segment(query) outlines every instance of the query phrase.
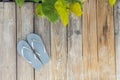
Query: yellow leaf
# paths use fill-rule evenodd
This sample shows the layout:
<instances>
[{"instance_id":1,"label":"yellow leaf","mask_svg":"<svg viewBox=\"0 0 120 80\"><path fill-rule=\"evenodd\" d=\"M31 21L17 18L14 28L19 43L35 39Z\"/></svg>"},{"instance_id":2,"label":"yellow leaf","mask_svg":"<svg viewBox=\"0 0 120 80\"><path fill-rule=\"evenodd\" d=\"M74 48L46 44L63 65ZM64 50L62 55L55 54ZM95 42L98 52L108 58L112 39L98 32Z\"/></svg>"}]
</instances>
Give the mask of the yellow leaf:
<instances>
[{"instance_id":1,"label":"yellow leaf","mask_svg":"<svg viewBox=\"0 0 120 80\"><path fill-rule=\"evenodd\" d=\"M109 4L112 6L115 4L116 0L109 0Z\"/></svg>"},{"instance_id":2,"label":"yellow leaf","mask_svg":"<svg viewBox=\"0 0 120 80\"><path fill-rule=\"evenodd\" d=\"M60 16L61 20L65 27L68 23L68 19L69 13L67 9L67 6L64 0L57 0L55 4L55 7L57 11Z\"/></svg>"},{"instance_id":3,"label":"yellow leaf","mask_svg":"<svg viewBox=\"0 0 120 80\"><path fill-rule=\"evenodd\" d=\"M36 7L35 11L37 15L38 16L42 16L42 4L37 4Z\"/></svg>"},{"instance_id":4,"label":"yellow leaf","mask_svg":"<svg viewBox=\"0 0 120 80\"><path fill-rule=\"evenodd\" d=\"M74 2L76 3L71 3L70 5L70 9L72 12L78 16L81 16L83 14L81 6L78 2Z\"/></svg>"}]
</instances>

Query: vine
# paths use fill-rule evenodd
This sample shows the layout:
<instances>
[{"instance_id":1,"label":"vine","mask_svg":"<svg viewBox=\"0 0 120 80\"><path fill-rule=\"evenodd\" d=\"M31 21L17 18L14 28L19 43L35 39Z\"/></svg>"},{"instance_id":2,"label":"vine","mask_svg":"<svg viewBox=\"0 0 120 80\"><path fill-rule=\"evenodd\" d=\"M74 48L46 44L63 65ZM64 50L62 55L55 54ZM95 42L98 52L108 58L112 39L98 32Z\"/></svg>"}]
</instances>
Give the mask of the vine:
<instances>
[{"instance_id":1,"label":"vine","mask_svg":"<svg viewBox=\"0 0 120 80\"><path fill-rule=\"evenodd\" d=\"M77 16L81 16L83 14L82 7L82 6L85 1L83 0L41 0L43 1L39 0L31 0L29 1L37 3L35 11L36 11L37 16L41 16L39 17L43 16L47 18L50 22L56 22L60 17L62 24L63 22L64 27L65 26L68 24L69 16L69 11L70 11ZM24 0L16 0L16 2L20 7L24 4ZM115 4L116 0L108 0L109 4L112 6Z\"/></svg>"}]
</instances>

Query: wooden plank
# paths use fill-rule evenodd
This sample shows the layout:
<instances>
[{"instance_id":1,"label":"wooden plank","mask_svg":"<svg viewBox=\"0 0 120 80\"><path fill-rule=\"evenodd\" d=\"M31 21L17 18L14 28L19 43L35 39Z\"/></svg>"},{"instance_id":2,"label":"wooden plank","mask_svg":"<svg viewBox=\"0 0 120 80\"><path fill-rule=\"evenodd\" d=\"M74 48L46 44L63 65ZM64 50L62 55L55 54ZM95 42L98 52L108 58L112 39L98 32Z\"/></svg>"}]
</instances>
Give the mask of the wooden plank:
<instances>
[{"instance_id":1,"label":"wooden plank","mask_svg":"<svg viewBox=\"0 0 120 80\"><path fill-rule=\"evenodd\" d=\"M114 29L116 35L117 34L119 33L119 20L120 8L120 0L117 0L117 1L114 7L114 27L115 31Z\"/></svg>"},{"instance_id":2,"label":"wooden plank","mask_svg":"<svg viewBox=\"0 0 120 80\"><path fill-rule=\"evenodd\" d=\"M33 9L33 4L31 3L26 3L22 6L24 7L19 8L17 5L17 41L21 40L22 39L26 39L26 37L29 33L33 32L33 14L34 16ZM26 61L25 60L23 57L18 54L17 55L17 80L34 80L34 70L30 64Z\"/></svg>"},{"instance_id":3,"label":"wooden plank","mask_svg":"<svg viewBox=\"0 0 120 80\"><path fill-rule=\"evenodd\" d=\"M67 80L83 80L83 65L82 50L82 36L81 32L82 34L81 30L82 24L81 17L76 17L73 13L72 15L71 13L69 22L68 27L68 52L67 67Z\"/></svg>"},{"instance_id":4,"label":"wooden plank","mask_svg":"<svg viewBox=\"0 0 120 80\"><path fill-rule=\"evenodd\" d=\"M50 35L51 35L50 32L50 26L51 26L49 22L43 17L40 17L40 19L37 15L35 18L35 33L40 35L43 40L44 43L46 47L46 49L49 54L50 57L50 46L51 48L50 43L51 43L50 40L51 42ZM50 65L50 61L49 63L45 64L40 70L35 72L35 80L52 80L51 77L50 71L51 71Z\"/></svg>"},{"instance_id":5,"label":"wooden plank","mask_svg":"<svg viewBox=\"0 0 120 80\"><path fill-rule=\"evenodd\" d=\"M82 36L83 46L83 57L84 73L84 80L98 80L99 76L98 67L98 62L97 47L97 33L96 20L96 16L97 18L96 13L96 0L89 0L85 2L83 9L84 12L83 17L83 22L82 26L83 24L83 30L82 28L83 32Z\"/></svg>"},{"instance_id":6,"label":"wooden plank","mask_svg":"<svg viewBox=\"0 0 120 80\"><path fill-rule=\"evenodd\" d=\"M115 57L114 42L114 33L113 18L113 8L109 6L111 5L108 4L108 2L106 2L103 0L97 0L97 23L98 39L98 47L99 63L99 67L100 73L99 71L100 79L101 80L116 80L115 65Z\"/></svg>"},{"instance_id":7,"label":"wooden plank","mask_svg":"<svg viewBox=\"0 0 120 80\"><path fill-rule=\"evenodd\" d=\"M67 36L66 32L67 34L66 27L63 26L59 20L58 22L51 25L51 71L52 69L51 74L52 80L67 80L67 38L66 34Z\"/></svg>"},{"instance_id":8,"label":"wooden plank","mask_svg":"<svg viewBox=\"0 0 120 80\"><path fill-rule=\"evenodd\" d=\"M0 3L0 62L1 60L0 67L0 80L16 80L16 25L15 20L16 22L15 13L15 3Z\"/></svg>"},{"instance_id":9,"label":"wooden plank","mask_svg":"<svg viewBox=\"0 0 120 80\"><path fill-rule=\"evenodd\" d=\"M119 80L120 78L120 0L117 0L117 4L115 5L114 12L115 28L115 33L116 31L115 40L115 45L116 49L115 47L116 51L116 72L117 80Z\"/></svg>"}]
</instances>

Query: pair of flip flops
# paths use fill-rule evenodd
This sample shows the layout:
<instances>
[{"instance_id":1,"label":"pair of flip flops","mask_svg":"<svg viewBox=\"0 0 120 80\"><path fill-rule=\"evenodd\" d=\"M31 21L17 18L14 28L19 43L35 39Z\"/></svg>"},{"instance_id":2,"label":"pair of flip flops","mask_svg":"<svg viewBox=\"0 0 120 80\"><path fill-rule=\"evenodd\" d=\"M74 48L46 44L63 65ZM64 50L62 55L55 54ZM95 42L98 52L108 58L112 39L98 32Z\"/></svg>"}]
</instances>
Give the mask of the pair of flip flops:
<instances>
[{"instance_id":1,"label":"pair of flip flops","mask_svg":"<svg viewBox=\"0 0 120 80\"><path fill-rule=\"evenodd\" d=\"M50 59L44 45L41 38L37 35L33 33L31 35L30 33L27 37L27 41L23 40L19 41L17 45L17 49L18 53L26 59L35 69L36 70L40 69L42 66L42 65L47 63Z\"/></svg>"}]
</instances>

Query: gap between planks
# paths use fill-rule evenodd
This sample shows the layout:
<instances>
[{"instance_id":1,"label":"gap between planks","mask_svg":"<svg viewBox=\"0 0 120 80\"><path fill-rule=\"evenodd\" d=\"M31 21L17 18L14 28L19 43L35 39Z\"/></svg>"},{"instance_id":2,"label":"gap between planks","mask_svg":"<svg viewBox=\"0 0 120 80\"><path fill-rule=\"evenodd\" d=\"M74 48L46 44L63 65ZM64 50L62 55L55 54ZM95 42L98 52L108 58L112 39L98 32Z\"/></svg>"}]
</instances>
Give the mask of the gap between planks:
<instances>
[{"instance_id":1,"label":"gap between planks","mask_svg":"<svg viewBox=\"0 0 120 80\"><path fill-rule=\"evenodd\" d=\"M83 66L76 63L80 63L79 62L75 63L77 64L73 63L77 61L78 60L73 58L71 57L76 55L80 56L83 54L81 53L79 55L79 51L81 52L81 50L75 48L75 45L73 45L75 42L76 46L82 47L81 46L76 44L77 41L80 45L81 43L82 42L78 40L81 39L80 28L79 23L80 25L82 24L78 22L77 25L74 22L69 24L68 27L68 31L67 28L63 27L63 25L61 25L60 21L54 24L51 24L43 18L39 20L38 19L35 18L35 20L37 20L39 21L34 23L34 17L35 16L31 16L34 14L33 5L32 3L25 3L23 7L21 9L17 7L17 41L21 39L25 39L26 35L30 33L31 32L36 31L34 32L42 35L45 45L50 45L46 47L51 55L52 59L50 63L46 65L45 69L47 69L47 67L51 68L45 72L41 70L40 72L35 72L36 75L34 75L34 71L30 65L26 62L17 54L18 55L17 60L20 64L17 63L17 67L21 67L17 69L18 76L17 77L18 80L22 80L26 78L26 80L36 79L45 79L46 76L50 77L47 79L58 79L62 80L71 79L78 79L80 78L78 74L77 73L81 74L82 73L81 71L82 69L78 67L82 66L81 67ZM110 78L108 74L106 75L108 76L102 76L100 77L104 80L105 78L105 77L109 79ZM89 79L93 79L95 78L90 75L88 77ZM60 71L64 71L66 68L67 66L67 72L62 72ZM71 25L79 26L77 27L79 28L75 28ZM77 55L72 54L74 51L75 49L76 54ZM42 20L45 23L38 23ZM51 39L49 43L47 40L47 39ZM69 65L71 64L70 62L72 61L72 64L75 64L75 65ZM35 24L34 28L35 27L36 27L34 31L33 25ZM110 69L114 70L114 66ZM68 52L66 48L66 47L68 46ZM50 46L52 46L53 47L49 49ZM29 72L24 72L27 70ZM8 3L3 3L6 4L10 4ZM81 62L81 57L80 59L77 59L80 60ZM61 68L59 71L58 68ZM73 72L74 73L69 73L69 72ZM63 79L62 75L63 76L65 77ZM89 6L93 6L95 5L91 5ZM66 35L68 32L68 36ZM77 39L73 39L77 37ZM13 43L13 47L15 47L14 45ZM45 74L47 71L47 75ZM78 21L76 18L75 20ZM39 26L44 25L41 27ZM14 80L16 79L11 78ZM15 35L14 33L13 37ZM109 56L108 56L108 57L112 58ZM115 62L111 63L114 64L114 63ZM102 68L101 68L101 69L105 70ZM41 75L42 73L43 75L43 76ZM63 75L64 73L66 75ZM84 78L83 76L82 80ZM60 25L59 27L57 26ZM48 27L51 26L50 28ZM46 34L48 33L49 35ZM84 54L83 56L85 57ZM7 8L9 8L8 6ZM18 14L19 12L19 16ZM28 27L29 25L29 29ZM109 36L108 34L107 36ZM112 40L111 42L113 42ZM68 53L68 57L67 55ZM6 78L8 78L7 76ZM99 5L98 6L99 8ZM105 8L106 10L106 7ZM72 22L72 19L71 20ZM102 26L102 23L101 24ZM45 30L42 30L43 29ZM2 37L2 34L1 35ZM113 34L112 35L113 37ZM47 36L49 37L46 37ZM66 42L67 41L69 42ZM72 45L74 46L71 46ZM108 65L107 66L108 68ZM91 67L90 68L91 70ZM114 72L113 73L114 75ZM40 75L42 76L39 76Z\"/></svg>"}]
</instances>

